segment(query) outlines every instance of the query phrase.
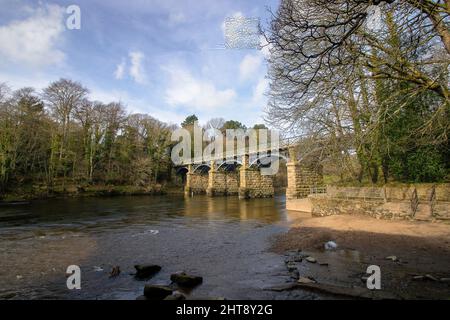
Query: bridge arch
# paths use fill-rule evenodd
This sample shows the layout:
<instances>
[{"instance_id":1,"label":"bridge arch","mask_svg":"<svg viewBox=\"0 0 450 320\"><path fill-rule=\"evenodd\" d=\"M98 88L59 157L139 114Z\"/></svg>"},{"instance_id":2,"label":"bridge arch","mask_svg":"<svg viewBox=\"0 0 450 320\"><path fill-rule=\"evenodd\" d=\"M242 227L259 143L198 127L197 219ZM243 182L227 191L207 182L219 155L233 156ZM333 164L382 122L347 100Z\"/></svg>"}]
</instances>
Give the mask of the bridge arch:
<instances>
[{"instance_id":1,"label":"bridge arch","mask_svg":"<svg viewBox=\"0 0 450 320\"><path fill-rule=\"evenodd\" d=\"M206 164L199 164L193 168L193 173L199 173L203 174L208 173L211 169L210 165Z\"/></svg>"},{"instance_id":2,"label":"bridge arch","mask_svg":"<svg viewBox=\"0 0 450 320\"><path fill-rule=\"evenodd\" d=\"M174 174L179 175L184 175L188 173L188 169L185 165L184 167L180 167L176 169L176 173Z\"/></svg>"},{"instance_id":3,"label":"bridge arch","mask_svg":"<svg viewBox=\"0 0 450 320\"><path fill-rule=\"evenodd\" d=\"M279 160L283 160L287 162L289 161L289 158L281 154L271 155L266 155L268 154L265 155L261 157L259 156L251 162L249 163L249 167L258 167L267 166L270 164L268 163L264 163L267 158L267 160L276 159L279 161Z\"/></svg>"},{"instance_id":4,"label":"bridge arch","mask_svg":"<svg viewBox=\"0 0 450 320\"><path fill-rule=\"evenodd\" d=\"M234 161L225 161L220 164L217 168L217 170L223 169L225 171L230 172L234 171L240 166L242 166L242 162L236 160Z\"/></svg>"}]
</instances>

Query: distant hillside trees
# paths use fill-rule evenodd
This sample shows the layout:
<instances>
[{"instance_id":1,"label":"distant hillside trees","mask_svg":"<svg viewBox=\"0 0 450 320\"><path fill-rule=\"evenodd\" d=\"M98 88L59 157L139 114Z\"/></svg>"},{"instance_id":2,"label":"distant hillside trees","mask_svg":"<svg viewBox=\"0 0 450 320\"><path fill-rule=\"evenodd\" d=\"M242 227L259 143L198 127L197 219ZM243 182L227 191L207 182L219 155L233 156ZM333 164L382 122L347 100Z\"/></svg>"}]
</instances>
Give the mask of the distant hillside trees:
<instances>
[{"instance_id":1,"label":"distant hillside trees","mask_svg":"<svg viewBox=\"0 0 450 320\"><path fill-rule=\"evenodd\" d=\"M52 83L40 93L31 88L24 88L13 92L4 84L0 84L0 191L4 192L11 187L24 184L42 184L51 189L57 184L64 186L68 184L124 184L145 186L166 179L171 166L169 149L171 145L170 138L172 127L147 115L137 114L127 114L122 104L117 102L106 104L96 101L91 101L87 98L89 91L79 83L66 79L62 79Z\"/></svg>"}]
</instances>

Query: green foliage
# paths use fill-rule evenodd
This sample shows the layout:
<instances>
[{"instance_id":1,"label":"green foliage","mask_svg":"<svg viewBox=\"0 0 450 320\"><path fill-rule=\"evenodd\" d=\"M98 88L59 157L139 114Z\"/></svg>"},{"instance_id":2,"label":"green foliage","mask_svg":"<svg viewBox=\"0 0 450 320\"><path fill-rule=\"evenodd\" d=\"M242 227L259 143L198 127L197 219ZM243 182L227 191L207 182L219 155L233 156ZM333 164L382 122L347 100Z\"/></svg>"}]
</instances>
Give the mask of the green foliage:
<instances>
[{"instance_id":1,"label":"green foliage","mask_svg":"<svg viewBox=\"0 0 450 320\"><path fill-rule=\"evenodd\" d=\"M225 122L222 129L224 130L231 129L236 129L234 130L241 129L246 130L246 126L241 123L238 121L232 120L230 120Z\"/></svg>"},{"instance_id":2,"label":"green foliage","mask_svg":"<svg viewBox=\"0 0 450 320\"><path fill-rule=\"evenodd\" d=\"M407 91L413 89L411 84L403 82L391 82L385 81L377 87L381 110L388 108L387 104L393 103L402 106L396 113L390 114L382 121L379 133L379 152L385 175L391 175L396 181L405 182L440 182L444 180L449 172L448 148L445 141L440 140L432 134L421 136L420 130L433 116L433 101L439 98L434 93L426 92L418 93L413 99L398 94L394 100L391 96L391 91Z\"/></svg>"},{"instance_id":3,"label":"green foliage","mask_svg":"<svg viewBox=\"0 0 450 320\"><path fill-rule=\"evenodd\" d=\"M187 128L186 127L194 125L195 122L198 121L198 117L195 115L191 115L187 117L181 125L183 128Z\"/></svg>"},{"instance_id":4,"label":"green foliage","mask_svg":"<svg viewBox=\"0 0 450 320\"><path fill-rule=\"evenodd\" d=\"M106 104L88 101L84 95L88 91L79 84L68 80L60 80L50 85L44 92L45 101L32 89L26 88L10 93L5 90L6 86L0 84L0 192L11 190L18 190L26 185L45 185L48 191L65 190L66 186L75 184L88 185L104 185L109 184L132 185L146 187L164 179L169 178L166 173L171 166L170 155L166 152L170 145L171 127L147 115L132 114L128 116L120 103ZM76 98L67 99L71 96Z\"/></svg>"},{"instance_id":5,"label":"green foliage","mask_svg":"<svg viewBox=\"0 0 450 320\"><path fill-rule=\"evenodd\" d=\"M255 124L253 127L254 130L267 129L269 129L265 126L267 125L261 124Z\"/></svg>"},{"instance_id":6,"label":"green foliage","mask_svg":"<svg viewBox=\"0 0 450 320\"><path fill-rule=\"evenodd\" d=\"M408 182L437 182L441 181L445 178L446 174L445 164L442 152L432 147L421 147L404 154L396 154L389 159L389 163L392 174L397 181Z\"/></svg>"}]
</instances>

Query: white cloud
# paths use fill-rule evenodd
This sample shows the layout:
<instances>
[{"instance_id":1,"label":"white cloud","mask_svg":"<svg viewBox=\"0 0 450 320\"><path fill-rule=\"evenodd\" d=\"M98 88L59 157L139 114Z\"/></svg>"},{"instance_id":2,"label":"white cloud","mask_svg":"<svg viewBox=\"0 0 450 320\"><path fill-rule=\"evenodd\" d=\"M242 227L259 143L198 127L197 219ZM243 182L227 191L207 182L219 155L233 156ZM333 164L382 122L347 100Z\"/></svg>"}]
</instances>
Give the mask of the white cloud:
<instances>
[{"instance_id":1,"label":"white cloud","mask_svg":"<svg viewBox=\"0 0 450 320\"><path fill-rule=\"evenodd\" d=\"M114 73L115 79L120 80L124 78L126 69L126 62L124 58L121 63L117 65L116 69Z\"/></svg>"},{"instance_id":2,"label":"white cloud","mask_svg":"<svg viewBox=\"0 0 450 320\"><path fill-rule=\"evenodd\" d=\"M262 62L262 57L258 55L247 54L242 61L240 65L240 76L241 80L245 80L249 79L257 74L257 72L261 66Z\"/></svg>"},{"instance_id":3,"label":"white cloud","mask_svg":"<svg viewBox=\"0 0 450 320\"><path fill-rule=\"evenodd\" d=\"M264 104L266 101L266 97L265 95L269 87L269 83L268 79L264 78L259 79L259 80L253 91L253 95L252 102L255 104L259 104L257 105Z\"/></svg>"},{"instance_id":4,"label":"white cloud","mask_svg":"<svg viewBox=\"0 0 450 320\"><path fill-rule=\"evenodd\" d=\"M140 84L144 84L146 81L146 76L143 65L143 60L145 59L145 55L142 52L138 51L134 51L129 54L131 66L129 72L130 70L130 75L135 81L136 82Z\"/></svg>"},{"instance_id":5,"label":"white cloud","mask_svg":"<svg viewBox=\"0 0 450 320\"><path fill-rule=\"evenodd\" d=\"M172 106L183 106L192 108L198 110L212 109L229 105L236 97L236 92L232 89L218 90L213 83L207 81L194 78L189 71L179 67L169 67L164 69L169 73L170 79L168 88L166 90L166 102Z\"/></svg>"},{"instance_id":6,"label":"white cloud","mask_svg":"<svg viewBox=\"0 0 450 320\"><path fill-rule=\"evenodd\" d=\"M149 105L148 101L138 98L131 96L127 91L119 90L113 90L109 91L98 88L93 88L90 94L90 98L95 101L100 101L104 103L119 102L123 103L128 113L135 113L148 114L153 117L161 121L168 123L181 123L186 117L184 113L181 114L170 110L162 110L159 108Z\"/></svg>"},{"instance_id":7,"label":"white cloud","mask_svg":"<svg viewBox=\"0 0 450 320\"><path fill-rule=\"evenodd\" d=\"M51 76L37 72L29 73L25 75L20 74L16 74L12 72L4 72L0 71L0 82L4 82L14 90L16 90L25 87L30 87L34 88L39 91L45 88L49 85L51 81L55 81L59 78L55 76Z\"/></svg>"},{"instance_id":8,"label":"white cloud","mask_svg":"<svg viewBox=\"0 0 450 320\"><path fill-rule=\"evenodd\" d=\"M62 39L64 28L64 12L63 8L57 5L47 5L30 11L31 16L24 20L14 21L7 25L0 26L0 56L11 63L24 64L35 67L40 67L48 65L59 64L64 61L65 55L57 46Z\"/></svg>"}]
</instances>

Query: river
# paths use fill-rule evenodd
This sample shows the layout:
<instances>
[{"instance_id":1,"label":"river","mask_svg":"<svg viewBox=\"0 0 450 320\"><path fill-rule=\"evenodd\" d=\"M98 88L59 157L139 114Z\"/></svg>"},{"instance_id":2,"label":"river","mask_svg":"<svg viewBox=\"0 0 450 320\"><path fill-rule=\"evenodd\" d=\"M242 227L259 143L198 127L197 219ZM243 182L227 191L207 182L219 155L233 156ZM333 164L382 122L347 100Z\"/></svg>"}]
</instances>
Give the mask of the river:
<instances>
[{"instance_id":1,"label":"river","mask_svg":"<svg viewBox=\"0 0 450 320\"><path fill-rule=\"evenodd\" d=\"M270 199L240 200L236 197L223 197L213 198L202 196L187 198L180 196L169 196L153 197L84 198L57 199L34 202L28 205L0 207L0 299L135 299L143 293L145 283L160 284L170 284L170 274L179 271L200 275L204 278L203 284L187 294L193 297L224 297L228 299L265 299L290 298L264 289L287 281L289 277L284 266L284 257L269 251L272 236L287 230L289 221L285 206L285 198L280 196ZM163 268L155 277L147 281L138 281L132 275L135 264L158 264ZM67 290L65 270L70 265L78 265L81 269L81 290ZM110 278L109 273L114 266L120 266L121 273L118 277Z\"/></svg>"}]
</instances>

